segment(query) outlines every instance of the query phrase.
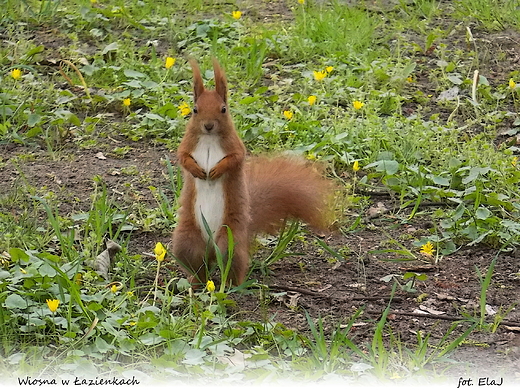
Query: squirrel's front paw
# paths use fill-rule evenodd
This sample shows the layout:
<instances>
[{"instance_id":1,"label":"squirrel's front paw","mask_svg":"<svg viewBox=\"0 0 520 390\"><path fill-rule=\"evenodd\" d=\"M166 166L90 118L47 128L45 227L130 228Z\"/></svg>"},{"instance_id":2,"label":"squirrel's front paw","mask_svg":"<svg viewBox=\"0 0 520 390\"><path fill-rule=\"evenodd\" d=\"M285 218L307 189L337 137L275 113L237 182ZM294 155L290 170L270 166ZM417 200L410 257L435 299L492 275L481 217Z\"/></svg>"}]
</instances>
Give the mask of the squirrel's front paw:
<instances>
[{"instance_id":1,"label":"squirrel's front paw","mask_svg":"<svg viewBox=\"0 0 520 390\"><path fill-rule=\"evenodd\" d=\"M195 169L190 172L194 177L202 180L206 180L207 178L207 176L206 171L199 167L199 169Z\"/></svg>"},{"instance_id":2,"label":"squirrel's front paw","mask_svg":"<svg viewBox=\"0 0 520 390\"><path fill-rule=\"evenodd\" d=\"M212 180L217 179L223 175L222 169L219 169L219 166L217 165L210 170L209 177Z\"/></svg>"}]
</instances>

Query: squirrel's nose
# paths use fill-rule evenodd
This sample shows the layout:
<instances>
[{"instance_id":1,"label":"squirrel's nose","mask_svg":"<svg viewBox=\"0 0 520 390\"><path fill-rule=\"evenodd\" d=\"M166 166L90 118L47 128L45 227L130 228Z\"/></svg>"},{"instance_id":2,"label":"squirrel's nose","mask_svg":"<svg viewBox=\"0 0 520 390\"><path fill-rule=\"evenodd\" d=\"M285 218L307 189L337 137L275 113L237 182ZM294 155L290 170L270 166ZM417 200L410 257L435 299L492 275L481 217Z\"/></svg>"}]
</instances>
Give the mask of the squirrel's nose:
<instances>
[{"instance_id":1,"label":"squirrel's nose","mask_svg":"<svg viewBox=\"0 0 520 390\"><path fill-rule=\"evenodd\" d=\"M214 122L207 122L209 123L204 123L204 127L207 131L211 131L214 127Z\"/></svg>"}]
</instances>

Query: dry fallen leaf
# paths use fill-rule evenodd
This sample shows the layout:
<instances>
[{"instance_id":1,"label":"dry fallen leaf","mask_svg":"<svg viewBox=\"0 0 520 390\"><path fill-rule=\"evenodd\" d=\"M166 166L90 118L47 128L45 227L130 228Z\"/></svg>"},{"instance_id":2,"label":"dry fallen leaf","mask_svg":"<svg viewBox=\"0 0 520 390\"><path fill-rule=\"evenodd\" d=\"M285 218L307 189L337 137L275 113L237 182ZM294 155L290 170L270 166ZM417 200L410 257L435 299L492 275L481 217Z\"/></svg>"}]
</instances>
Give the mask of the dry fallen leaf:
<instances>
[{"instance_id":1,"label":"dry fallen leaf","mask_svg":"<svg viewBox=\"0 0 520 390\"><path fill-rule=\"evenodd\" d=\"M388 210L382 202L378 202L377 205L370 207L367 212L367 218L372 219L376 218L381 215L385 214Z\"/></svg>"},{"instance_id":2,"label":"dry fallen leaf","mask_svg":"<svg viewBox=\"0 0 520 390\"><path fill-rule=\"evenodd\" d=\"M113 257L123 248L113 240L107 240L106 245L106 249L101 253L93 260L87 261L87 265L88 265L97 271L100 275L106 279L108 279L108 273Z\"/></svg>"}]
</instances>

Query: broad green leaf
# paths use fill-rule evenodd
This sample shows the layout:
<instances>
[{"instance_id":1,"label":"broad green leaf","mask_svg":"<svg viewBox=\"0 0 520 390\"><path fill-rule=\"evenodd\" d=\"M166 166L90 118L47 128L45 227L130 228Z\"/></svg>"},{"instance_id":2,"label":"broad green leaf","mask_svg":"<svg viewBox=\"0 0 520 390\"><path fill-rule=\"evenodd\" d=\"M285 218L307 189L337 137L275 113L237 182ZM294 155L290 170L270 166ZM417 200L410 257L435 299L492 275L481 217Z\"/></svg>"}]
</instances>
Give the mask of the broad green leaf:
<instances>
[{"instance_id":1,"label":"broad green leaf","mask_svg":"<svg viewBox=\"0 0 520 390\"><path fill-rule=\"evenodd\" d=\"M56 271L53 267L46 263L44 263L38 270L42 277L43 276L47 276L52 277L56 276L57 272Z\"/></svg>"},{"instance_id":2,"label":"broad green leaf","mask_svg":"<svg viewBox=\"0 0 520 390\"><path fill-rule=\"evenodd\" d=\"M249 96L239 101L239 103L245 105L250 104L258 100L259 98L259 96Z\"/></svg>"},{"instance_id":3,"label":"broad green leaf","mask_svg":"<svg viewBox=\"0 0 520 390\"><path fill-rule=\"evenodd\" d=\"M450 179L439 176L433 176L432 179L435 184L443 186L449 186L451 181L450 180Z\"/></svg>"},{"instance_id":4,"label":"broad green leaf","mask_svg":"<svg viewBox=\"0 0 520 390\"><path fill-rule=\"evenodd\" d=\"M23 261L27 261L29 260L29 256L26 252L21 249L17 248L10 248L8 252L11 258L12 263L13 262Z\"/></svg>"},{"instance_id":5,"label":"broad green leaf","mask_svg":"<svg viewBox=\"0 0 520 390\"><path fill-rule=\"evenodd\" d=\"M477 219L485 220L491 216L491 211L484 207L479 207L476 211L475 215Z\"/></svg>"},{"instance_id":6,"label":"broad green leaf","mask_svg":"<svg viewBox=\"0 0 520 390\"><path fill-rule=\"evenodd\" d=\"M102 53L103 55L108 53L109 52L113 51L117 51L119 47L118 43L117 42L113 42L103 48Z\"/></svg>"},{"instance_id":7,"label":"broad green leaf","mask_svg":"<svg viewBox=\"0 0 520 390\"><path fill-rule=\"evenodd\" d=\"M146 75L140 72L129 69L125 69L124 71L124 75L127 77L132 78L145 78L146 76Z\"/></svg>"},{"instance_id":8,"label":"broad green leaf","mask_svg":"<svg viewBox=\"0 0 520 390\"><path fill-rule=\"evenodd\" d=\"M144 345L155 345L160 343L164 341L164 338L154 333L148 333L139 337L139 341Z\"/></svg>"},{"instance_id":9,"label":"broad green leaf","mask_svg":"<svg viewBox=\"0 0 520 390\"><path fill-rule=\"evenodd\" d=\"M11 294L6 298L5 302L5 306L9 309L25 309L29 306L28 305L27 301L17 294Z\"/></svg>"},{"instance_id":10,"label":"broad green leaf","mask_svg":"<svg viewBox=\"0 0 520 390\"><path fill-rule=\"evenodd\" d=\"M190 349L185 355L185 359L181 362L188 365L199 365L204 363L204 359L203 359L206 355L206 351L199 349Z\"/></svg>"},{"instance_id":11,"label":"broad green leaf","mask_svg":"<svg viewBox=\"0 0 520 390\"><path fill-rule=\"evenodd\" d=\"M31 113L28 117L27 124L29 127L33 127L41 122L41 121L43 117L40 115L36 113Z\"/></svg>"}]
</instances>

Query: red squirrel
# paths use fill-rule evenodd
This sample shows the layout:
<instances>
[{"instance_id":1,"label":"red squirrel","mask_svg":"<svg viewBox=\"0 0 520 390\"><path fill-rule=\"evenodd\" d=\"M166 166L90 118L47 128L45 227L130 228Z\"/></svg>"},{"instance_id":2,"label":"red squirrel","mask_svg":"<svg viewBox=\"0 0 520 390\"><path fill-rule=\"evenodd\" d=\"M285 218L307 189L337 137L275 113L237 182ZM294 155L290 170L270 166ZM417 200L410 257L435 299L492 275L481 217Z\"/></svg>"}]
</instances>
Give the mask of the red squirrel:
<instances>
[{"instance_id":1,"label":"red squirrel","mask_svg":"<svg viewBox=\"0 0 520 390\"><path fill-rule=\"evenodd\" d=\"M326 228L327 212L331 191L330 181L324 178L318 169L303 158L287 157L255 157L246 160L246 149L235 128L229 110L227 80L218 62L213 60L215 90L205 89L199 67L194 60L190 61L194 79L194 104L191 117L187 124L185 134L178 148L177 155L182 171L184 184L181 192L178 223L173 233L171 252L190 276L191 284L205 283L208 279L207 273L216 257L204 221L211 231L211 236L223 255L227 255L228 235L226 225L233 233L234 249L229 279L234 286L244 283L249 267L249 247L255 235L262 232L273 233L287 218L299 219L318 229Z\"/></svg>"}]
</instances>

